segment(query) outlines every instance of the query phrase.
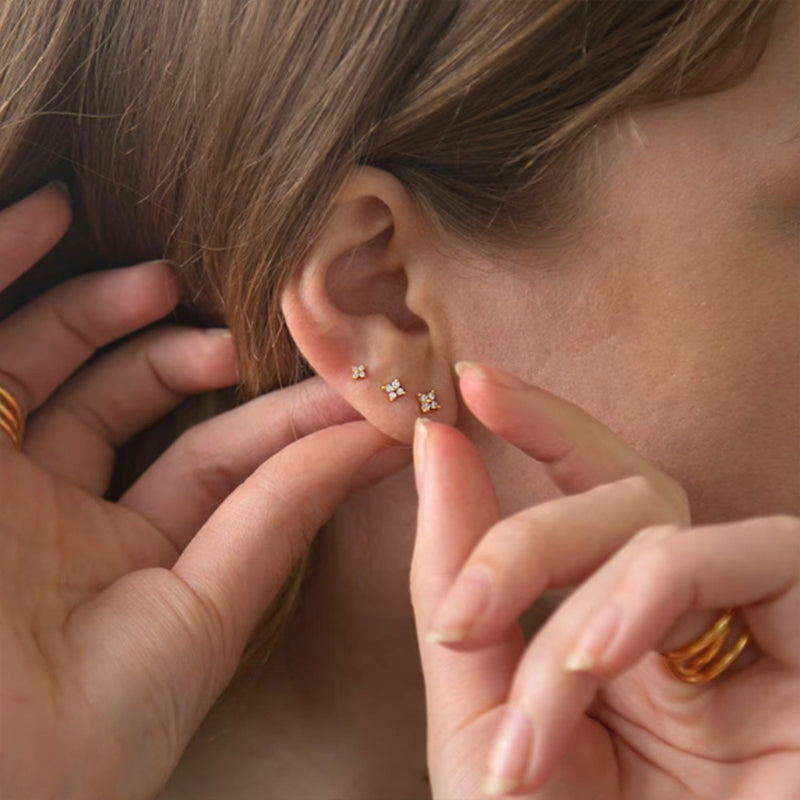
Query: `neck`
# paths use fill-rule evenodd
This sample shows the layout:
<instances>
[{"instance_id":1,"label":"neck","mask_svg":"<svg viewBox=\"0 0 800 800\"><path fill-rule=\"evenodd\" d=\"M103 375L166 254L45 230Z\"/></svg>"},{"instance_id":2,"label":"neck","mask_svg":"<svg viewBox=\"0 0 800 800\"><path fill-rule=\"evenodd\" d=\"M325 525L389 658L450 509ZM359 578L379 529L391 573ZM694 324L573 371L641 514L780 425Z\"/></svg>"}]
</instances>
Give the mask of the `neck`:
<instances>
[{"instance_id":1,"label":"neck","mask_svg":"<svg viewBox=\"0 0 800 800\"><path fill-rule=\"evenodd\" d=\"M410 467L379 486L354 494L318 536L298 609L262 679L262 690L271 696L272 728L297 731L309 756L309 769L326 763L326 777L350 797L429 798L426 763L424 690L408 586L409 569L416 525L416 496Z\"/></svg>"},{"instance_id":2,"label":"neck","mask_svg":"<svg viewBox=\"0 0 800 800\"><path fill-rule=\"evenodd\" d=\"M299 607L286 636L285 645L286 654L298 672L318 669L320 662L343 669L357 665L362 680L366 679L365 669L380 675L390 675L401 671L419 673L415 633L408 589L408 578L416 520L416 498L411 467L389 480L351 496L318 537Z\"/></svg>"}]
</instances>

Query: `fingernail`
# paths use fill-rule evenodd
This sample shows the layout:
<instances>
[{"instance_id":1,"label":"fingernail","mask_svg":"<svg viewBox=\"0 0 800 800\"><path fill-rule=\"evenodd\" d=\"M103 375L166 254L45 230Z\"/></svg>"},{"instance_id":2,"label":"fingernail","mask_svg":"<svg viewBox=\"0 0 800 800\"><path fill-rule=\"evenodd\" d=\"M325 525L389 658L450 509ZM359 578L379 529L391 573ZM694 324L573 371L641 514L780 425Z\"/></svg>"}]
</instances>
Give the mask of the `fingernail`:
<instances>
[{"instance_id":1,"label":"fingernail","mask_svg":"<svg viewBox=\"0 0 800 800\"><path fill-rule=\"evenodd\" d=\"M490 775L485 778L483 786L483 792L490 797L501 797L514 789L518 785L515 781Z\"/></svg>"},{"instance_id":2,"label":"fingernail","mask_svg":"<svg viewBox=\"0 0 800 800\"><path fill-rule=\"evenodd\" d=\"M489 604L491 588L491 578L487 569L483 567L470 567L458 577L435 614L426 640L437 642L457 642L463 640L479 618L485 611Z\"/></svg>"},{"instance_id":3,"label":"fingernail","mask_svg":"<svg viewBox=\"0 0 800 800\"><path fill-rule=\"evenodd\" d=\"M474 362L464 361L459 361L454 366L455 371L459 377L462 377L469 372L474 372L479 377L483 379L487 379L487 374L480 365Z\"/></svg>"},{"instance_id":4,"label":"fingernail","mask_svg":"<svg viewBox=\"0 0 800 800\"><path fill-rule=\"evenodd\" d=\"M426 464L429 427L429 421L423 418L417 418L415 424L413 450L414 456L415 474L418 493L424 483Z\"/></svg>"},{"instance_id":5,"label":"fingernail","mask_svg":"<svg viewBox=\"0 0 800 800\"><path fill-rule=\"evenodd\" d=\"M589 671L595 666L596 662L595 658L583 652L572 652L567 657L564 667L566 671L573 672Z\"/></svg>"},{"instance_id":6,"label":"fingernail","mask_svg":"<svg viewBox=\"0 0 800 800\"><path fill-rule=\"evenodd\" d=\"M444 632L429 630L424 636L424 641L432 644L447 643L452 643L460 641L463 639L463 635L458 633Z\"/></svg>"},{"instance_id":7,"label":"fingernail","mask_svg":"<svg viewBox=\"0 0 800 800\"><path fill-rule=\"evenodd\" d=\"M492 366L473 362L461 361L454 366L456 373L463 378L468 372L472 372L482 379L506 388L514 389L529 388L524 382L507 372Z\"/></svg>"},{"instance_id":8,"label":"fingernail","mask_svg":"<svg viewBox=\"0 0 800 800\"><path fill-rule=\"evenodd\" d=\"M618 604L610 603L602 608L590 621L577 643L568 655L564 664L564 670L571 672L590 672L596 667L608 650L615 636L620 624L621 616L621 610Z\"/></svg>"},{"instance_id":9,"label":"fingernail","mask_svg":"<svg viewBox=\"0 0 800 800\"><path fill-rule=\"evenodd\" d=\"M509 704L495 739L489 761L488 773L483 784L484 792L490 796L500 796L514 790L521 782L525 774L531 754L533 739L533 730L529 716L522 708Z\"/></svg>"},{"instance_id":10,"label":"fingernail","mask_svg":"<svg viewBox=\"0 0 800 800\"><path fill-rule=\"evenodd\" d=\"M57 188L63 194L70 203L72 202L72 196L69 188L67 184L60 180L55 180L48 185Z\"/></svg>"},{"instance_id":11,"label":"fingernail","mask_svg":"<svg viewBox=\"0 0 800 800\"><path fill-rule=\"evenodd\" d=\"M233 339L233 335L229 329L220 327L221 328L211 328L205 329L205 333L210 336Z\"/></svg>"}]
</instances>

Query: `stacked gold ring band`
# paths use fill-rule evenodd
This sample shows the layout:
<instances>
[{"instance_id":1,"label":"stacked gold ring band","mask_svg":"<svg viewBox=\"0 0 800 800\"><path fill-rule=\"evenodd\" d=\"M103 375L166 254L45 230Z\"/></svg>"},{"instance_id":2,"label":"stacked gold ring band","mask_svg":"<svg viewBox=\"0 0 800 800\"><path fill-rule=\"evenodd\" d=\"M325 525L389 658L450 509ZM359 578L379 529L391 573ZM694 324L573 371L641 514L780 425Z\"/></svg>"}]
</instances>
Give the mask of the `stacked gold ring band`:
<instances>
[{"instance_id":1,"label":"stacked gold ring band","mask_svg":"<svg viewBox=\"0 0 800 800\"><path fill-rule=\"evenodd\" d=\"M0 427L10 438L13 444L19 449L21 449L25 428L25 416L19 403L13 395L6 389L0 386Z\"/></svg>"},{"instance_id":2,"label":"stacked gold ring band","mask_svg":"<svg viewBox=\"0 0 800 800\"><path fill-rule=\"evenodd\" d=\"M728 609L706 632L684 647L663 654L669 669L673 676L686 683L695 684L703 684L709 682L729 668L744 649L750 638L749 632L743 628L736 639L734 627L740 616L736 609Z\"/></svg>"}]
</instances>

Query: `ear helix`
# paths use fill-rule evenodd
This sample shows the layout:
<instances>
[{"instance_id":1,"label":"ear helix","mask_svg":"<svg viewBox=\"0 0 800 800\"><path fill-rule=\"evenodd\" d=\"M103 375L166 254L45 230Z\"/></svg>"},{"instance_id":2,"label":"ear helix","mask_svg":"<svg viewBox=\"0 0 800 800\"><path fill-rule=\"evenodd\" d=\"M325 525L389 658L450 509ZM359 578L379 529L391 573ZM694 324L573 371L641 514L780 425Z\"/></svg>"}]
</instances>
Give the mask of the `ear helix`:
<instances>
[{"instance_id":1,"label":"ear helix","mask_svg":"<svg viewBox=\"0 0 800 800\"><path fill-rule=\"evenodd\" d=\"M424 415L440 410L441 406L437 399L435 390L431 389L425 393L417 393L416 397L419 405L420 413ZM407 395L406 389L402 385L399 378L394 378L385 384L381 384L380 389L386 394L388 402L394 402L400 398ZM365 364L360 364L351 366L352 380L364 380L367 376L367 370Z\"/></svg>"}]
</instances>

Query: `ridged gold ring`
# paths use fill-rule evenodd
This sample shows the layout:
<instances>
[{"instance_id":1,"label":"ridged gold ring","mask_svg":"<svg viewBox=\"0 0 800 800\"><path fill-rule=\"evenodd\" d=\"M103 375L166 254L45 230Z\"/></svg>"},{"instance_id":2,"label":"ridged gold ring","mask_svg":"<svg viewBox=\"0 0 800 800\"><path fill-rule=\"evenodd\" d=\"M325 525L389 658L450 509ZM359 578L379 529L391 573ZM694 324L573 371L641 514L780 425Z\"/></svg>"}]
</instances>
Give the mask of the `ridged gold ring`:
<instances>
[{"instance_id":1,"label":"ridged gold ring","mask_svg":"<svg viewBox=\"0 0 800 800\"><path fill-rule=\"evenodd\" d=\"M17 449L21 449L25 429L26 419L21 407L19 403L12 393L0 385L0 427L9 437Z\"/></svg>"},{"instance_id":2,"label":"ridged gold ring","mask_svg":"<svg viewBox=\"0 0 800 800\"><path fill-rule=\"evenodd\" d=\"M672 675L683 682L691 684L705 684L721 674L730 667L746 646L750 638L749 632L742 626L738 638L735 638L734 625L740 620L738 611L732 608L727 610L706 632L685 646L662 654Z\"/></svg>"}]
</instances>

